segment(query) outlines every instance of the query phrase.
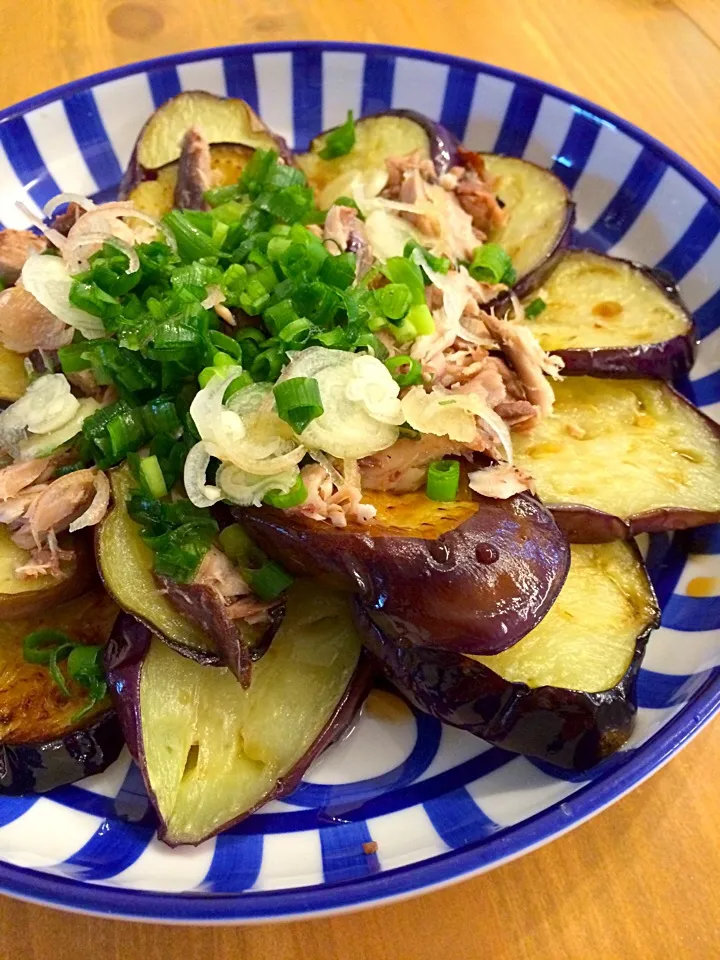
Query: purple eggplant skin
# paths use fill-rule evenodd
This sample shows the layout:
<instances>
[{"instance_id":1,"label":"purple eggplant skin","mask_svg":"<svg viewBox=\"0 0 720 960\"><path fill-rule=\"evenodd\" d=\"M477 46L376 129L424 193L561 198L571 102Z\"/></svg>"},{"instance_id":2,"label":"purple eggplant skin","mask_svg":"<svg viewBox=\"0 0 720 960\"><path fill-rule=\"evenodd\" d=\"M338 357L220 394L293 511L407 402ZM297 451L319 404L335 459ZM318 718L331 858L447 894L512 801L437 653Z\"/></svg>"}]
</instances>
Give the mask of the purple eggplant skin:
<instances>
[{"instance_id":1,"label":"purple eggplant skin","mask_svg":"<svg viewBox=\"0 0 720 960\"><path fill-rule=\"evenodd\" d=\"M428 138L429 144L429 154L438 176L445 173L452 167L460 164L459 149L461 145L457 137L441 124L416 111L409 109L391 109L359 118L356 124L362 124L383 117L399 117L412 121L422 128ZM321 149L326 135L336 128L331 128L312 140L308 148L310 152Z\"/></svg>"},{"instance_id":2,"label":"purple eggplant skin","mask_svg":"<svg viewBox=\"0 0 720 960\"><path fill-rule=\"evenodd\" d=\"M562 373L566 375L585 375L612 378L629 378L673 380L686 375L693 365L696 358L698 342L697 330L692 315L686 306L672 277L664 271L649 267L634 261L626 260L631 267L640 271L657 286L661 289L666 298L682 309L687 319L687 331L666 341L629 347L604 347L584 349L553 350L553 354L562 358L565 364Z\"/></svg>"},{"instance_id":3,"label":"purple eggplant skin","mask_svg":"<svg viewBox=\"0 0 720 960\"><path fill-rule=\"evenodd\" d=\"M363 638L365 648L386 676L412 706L444 722L474 734L502 749L543 760L561 768L576 771L587 770L618 749L630 736L636 712L635 689L638 674L649 636L656 623L651 623L637 639L633 658L625 674L614 688L596 694L548 686L531 688L524 684L507 681L482 664L447 651L418 647L411 643L388 639L372 620L359 601L355 601L355 622Z\"/></svg>"},{"instance_id":4,"label":"purple eggplant skin","mask_svg":"<svg viewBox=\"0 0 720 960\"><path fill-rule=\"evenodd\" d=\"M119 722L130 753L142 773L148 795L158 816L159 825L158 838L166 841L156 799L151 787L143 759L144 755L140 714L140 684L143 661L149 649L153 634L146 626L130 614L122 613L117 619L104 653L105 672ZM219 828L216 833L226 830L245 819L269 801L286 797L295 789L311 764L326 749L342 737L351 727L372 686L375 669L374 665L367 657L362 657L344 694L323 730L289 774L276 782L274 789L255 806Z\"/></svg>"},{"instance_id":5,"label":"purple eggplant skin","mask_svg":"<svg viewBox=\"0 0 720 960\"><path fill-rule=\"evenodd\" d=\"M64 736L42 742L18 744L0 744L0 794L17 795L44 793L57 787L75 782L85 777L102 772L117 759L125 742L115 710L107 710L92 718L85 728L73 730Z\"/></svg>"},{"instance_id":6,"label":"purple eggplant skin","mask_svg":"<svg viewBox=\"0 0 720 960\"><path fill-rule=\"evenodd\" d=\"M442 508L428 499L422 527L408 527L408 536L386 531L380 522L357 528L336 529L328 524L263 507L234 511L247 531L263 550L295 574L321 578L328 585L358 594L376 622L390 636L410 635L417 644L476 654L497 654L519 640L539 622L553 603L566 578L570 560L569 544L544 506L532 496L521 494L504 501L480 498L477 509L455 527L435 537L426 533L442 515ZM397 519L403 512L403 497L390 498L398 501L392 513ZM381 506L382 496L370 492L368 502Z\"/></svg>"}]
</instances>

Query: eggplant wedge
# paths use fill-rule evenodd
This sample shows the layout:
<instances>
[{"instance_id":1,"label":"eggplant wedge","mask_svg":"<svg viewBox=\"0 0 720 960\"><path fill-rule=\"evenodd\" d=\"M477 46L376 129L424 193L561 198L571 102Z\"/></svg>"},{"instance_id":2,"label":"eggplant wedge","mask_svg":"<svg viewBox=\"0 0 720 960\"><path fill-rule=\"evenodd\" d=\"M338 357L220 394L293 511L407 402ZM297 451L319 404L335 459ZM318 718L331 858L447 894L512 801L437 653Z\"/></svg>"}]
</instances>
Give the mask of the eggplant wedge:
<instances>
[{"instance_id":1,"label":"eggplant wedge","mask_svg":"<svg viewBox=\"0 0 720 960\"><path fill-rule=\"evenodd\" d=\"M491 233L489 240L500 244L510 256L518 277L514 289L522 297L541 284L552 269L558 257L569 242L575 217L575 206L565 185L551 172L528 161L494 154L481 154L486 169L495 180L495 191L504 208L506 216L504 224Z\"/></svg>"},{"instance_id":2,"label":"eggplant wedge","mask_svg":"<svg viewBox=\"0 0 720 960\"><path fill-rule=\"evenodd\" d=\"M671 380L687 373L694 362L696 342L693 320L669 278L637 263L605 256L588 250L566 251L540 288L529 299L540 297L546 305L541 314L524 322L533 332L543 349L563 357L565 374L581 374L608 377L641 377Z\"/></svg>"},{"instance_id":3,"label":"eggplant wedge","mask_svg":"<svg viewBox=\"0 0 720 960\"><path fill-rule=\"evenodd\" d=\"M51 678L47 666L27 662L23 655L23 640L31 632L45 627L63 631L77 643L102 644L108 639L118 612L114 602L98 589L54 608L50 611L24 619L0 621L0 794L40 793L102 771L117 758L124 742L118 722L108 697L97 704L89 714L80 720L72 719L87 703L87 690L68 680L72 697L66 698Z\"/></svg>"},{"instance_id":4,"label":"eggplant wedge","mask_svg":"<svg viewBox=\"0 0 720 960\"><path fill-rule=\"evenodd\" d=\"M643 533L689 528L720 519L720 428L667 384L653 380L628 380L570 377L553 385L556 400L553 415L543 419L528 431L514 434L516 464L535 479L537 492L572 542L602 542Z\"/></svg>"},{"instance_id":5,"label":"eggplant wedge","mask_svg":"<svg viewBox=\"0 0 720 960\"><path fill-rule=\"evenodd\" d=\"M325 210L338 198L349 193L351 180L358 174L369 178L376 172L385 173L387 158L419 153L422 159L432 159L437 173L441 175L459 162L459 142L445 127L414 111L408 110L391 110L383 113L362 118L355 123L355 143L348 154L330 159L323 159L321 153L332 130L326 131L311 142L309 152L296 156L296 163L305 172L309 183L315 190L319 206Z\"/></svg>"},{"instance_id":6,"label":"eggplant wedge","mask_svg":"<svg viewBox=\"0 0 720 960\"><path fill-rule=\"evenodd\" d=\"M182 613L158 587L153 571L153 554L140 537L140 528L130 516L127 509L127 501L134 484L128 468L117 468L110 475L113 498L112 508L96 529L95 548L98 569L106 589L121 608L145 624L176 651L201 663L215 665L221 661L211 635Z\"/></svg>"},{"instance_id":7,"label":"eggplant wedge","mask_svg":"<svg viewBox=\"0 0 720 960\"><path fill-rule=\"evenodd\" d=\"M264 803L291 793L314 758L347 729L369 690L370 670L361 659L361 640L354 626L347 598L309 583L298 583L289 596L286 616L267 653L254 669L251 687L245 692L228 670L208 668L181 657L151 635L141 623L126 614L120 618L106 652L106 671L127 743L140 768L161 825L159 835L169 845L196 844L245 818Z\"/></svg>"},{"instance_id":8,"label":"eggplant wedge","mask_svg":"<svg viewBox=\"0 0 720 960\"><path fill-rule=\"evenodd\" d=\"M120 184L119 192L120 198L127 198L136 185L148 179L153 179L159 170L180 160L184 137L190 129L197 130L209 144L233 144L252 149L274 149L287 159L291 157L284 140L271 132L247 103L241 99L223 98L204 91L186 91L169 100L156 110L146 122L138 135L128 167Z\"/></svg>"},{"instance_id":9,"label":"eggplant wedge","mask_svg":"<svg viewBox=\"0 0 720 960\"><path fill-rule=\"evenodd\" d=\"M558 594L569 566L569 546L547 510L536 499L523 494L504 501L486 499L445 502L430 501L423 492L395 495L368 491L363 498L377 508L377 515L370 524L350 524L345 528L265 507L234 511L248 532L261 548L295 574L318 577L331 586L355 592L387 635L411 637L414 643L472 653L496 653L515 643L544 617Z\"/></svg>"},{"instance_id":10,"label":"eggplant wedge","mask_svg":"<svg viewBox=\"0 0 720 960\"><path fill-rule=\"evenodd\" d=\"M12 542L7 526L0 524L0 621L18 620L42 613L85 592L97 578L91 540L83 534L59 538L61 548L72 548L73 560L61 562L61 576L44 575L30 578L19 578L14 571L30 561L30 552L17 546Z\"/></svg>"},{"instance_id":11,"label":"eggplant wedge","mask_svg":"<svg viewBox=\"0 0 720 960\"><path fill-rule=\"evenodd\" d=\"M444 651L419 648L411 642L400 643L385 636L358 605L357 618L366 647L394 685L417 708L507 750L542 759L568 769L584 771L617 750L630 736L636 711L634 696L636 680L649 634L659 621L659 608L635 544L619 541L605 545L573 545L569 575L557 600L545 618L516 645L496 657L468 657Z\"/></svg>"}]
</instances>

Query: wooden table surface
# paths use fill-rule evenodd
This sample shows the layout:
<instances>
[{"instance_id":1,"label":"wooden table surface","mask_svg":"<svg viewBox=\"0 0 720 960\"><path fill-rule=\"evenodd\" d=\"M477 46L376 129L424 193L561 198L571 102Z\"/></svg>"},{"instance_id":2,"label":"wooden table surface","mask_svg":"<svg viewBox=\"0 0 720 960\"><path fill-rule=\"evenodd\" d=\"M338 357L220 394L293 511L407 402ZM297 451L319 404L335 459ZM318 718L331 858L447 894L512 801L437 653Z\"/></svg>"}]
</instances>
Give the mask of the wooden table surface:
<instances>
[{"instance_id":1,"label":"wooden table surface","mask_svg":"<svg viewBox=\"0 0 720 960\"><path fill-rule=\"evenodd\" d=\"M653 960L720 957L720 795L714 779L720 769L720 722L715 722L656 776L602 815L547 847L491 873L431 895L363 913L294 924L237 928L186 928L120 923L76 916L0 898L0 960L75 960L84 955L111 960L193 960L206 957L216 960L435 960L439 958L511 960ZM472 57L522 71L585 96L634 121L685 156L716 183L720 175L720 0L272 0L145 0L139 3L110 0L0 0L3 67L0 107L95 71L162 54L217 44L297 38L337 39L404 44Z\"/></svg>"}]
</instances>

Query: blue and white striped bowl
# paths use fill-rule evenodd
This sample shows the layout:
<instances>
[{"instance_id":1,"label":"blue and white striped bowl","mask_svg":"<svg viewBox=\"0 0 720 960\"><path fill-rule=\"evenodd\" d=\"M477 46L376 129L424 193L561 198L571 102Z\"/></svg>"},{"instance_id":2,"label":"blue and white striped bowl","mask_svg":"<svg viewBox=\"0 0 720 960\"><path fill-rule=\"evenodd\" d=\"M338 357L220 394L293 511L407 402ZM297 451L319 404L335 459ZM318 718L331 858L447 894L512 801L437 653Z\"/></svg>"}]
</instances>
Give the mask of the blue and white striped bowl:
<instances>
[{"instance_id":1,"label":"blue and white striped bowl","mask_svg":"<svg viewBox=\"0 0 720 960\"><path fill-rule=\"evenodd\" d=\"M236 828L194 849L169 850L157 841L141 779L126 754L104 774L39 798L0 798L0 890L56 906L108 915L182 922L235 922L315 914L375 903L442 885L523 854L583 821L651 774L698 730L720 704L720 527L708 527L674 537L654 536L647 560L663 607L663 626L652 637L638 684L639 712L636 730L628 746L590 773L574 777L507 753L411 711L389 693L374 694L353 735L327 752L288 801L273 803ZM8 226L25 226L14 202L22 198L35 210L59 190L112 197L140 126L154 108L181 89L203 89L246 98L271 126L299 148L321 130L342 121L349 107L361 115L392 106L414 108L441 121L473 148L516 154L552 168L574 192L578 207L577 240L584 244L663 267L676 277L702 336L698 362L685 389L689 396L720 420L720 193L688 164L638 129L587 102L532 79L467 60L405 49L351 44L287 43L210 50L169 57L111 71L38 96L0 114L0 219ZM718 578L718 595L696 598L688 584L697 576ZM378 843L375 855L362 851L367 841Z\"/></svg>"}]
</instances>

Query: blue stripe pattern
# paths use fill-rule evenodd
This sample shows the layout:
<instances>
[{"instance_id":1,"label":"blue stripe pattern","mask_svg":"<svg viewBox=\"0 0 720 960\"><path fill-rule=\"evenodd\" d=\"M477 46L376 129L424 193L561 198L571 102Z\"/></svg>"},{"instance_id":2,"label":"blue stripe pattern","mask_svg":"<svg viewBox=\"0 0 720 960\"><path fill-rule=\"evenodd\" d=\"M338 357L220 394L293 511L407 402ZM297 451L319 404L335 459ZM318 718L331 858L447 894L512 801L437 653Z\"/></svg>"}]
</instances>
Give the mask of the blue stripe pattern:
<instances>
[{"instance_id":1,"label":"blue stripe pattern","mask_svg":"<svg viewBox=\"0 0 720 960\"><path fill-rule=\"evenodd\" d=\"M83 157L100 190L116 188L122 174L120 166L111 145L95 99L91 92L85 91L67 98L63 104L72 130Z\"/></svg>"},{"instance_id":2,"label":"blue stripe pattern","mask_svg":"<svg viewBox=\"0 0 720 960\"><path fill-rule=\"evenodd\" d=\"M584 237L597 250L606 251L619 242L641 214L645 208L666 169L666 164L659 162L656 156L648 150L643 150L637 158L625 180L613 198Z\"/></svg>"},{"instance_id":3,"label":"blue stripe pattern","mask_svg":"<svg viewBox=\"0 0 720 960\"><path fill-rule=\"evenodd\" d=\"M664 270L678 282L683 279L688 272L701 258L707 251L720 232L720 211L713 204L706 202L701 208L685 232L663 258L656 264L657 268Z\"/></svg>"},{"instance_id":4,"label":"blue stripe pattern","mask_svg":"<svg viewBox=\"0 0 720 960\"><path fill-rule=\"evenodd\" d=\"M180 93L181 89L179 75L175 66L169 66L166 68L157 70L152 72L149 76L150 88L154 104L156 108L160 106L168 100Z\"/></svg>"},{"instance_id":5,"label":"blue stripe pattern","mask_svg":"<svg viewBox=\"0 0 720 960\"><path fill-rule=\"evenodd\" d=\"M476 74L461 68L451 67L448 74L447 82L440 119L442 124L460 139L464 137L473 99L476 81Z\"/></svg>"},{"instance_id":6,"label":"blue stripe pattern","mask_svg":"<svg viewBox=\"0 0 720 960\"><path fill-rule=\"evenodd\" d=\"M507 113L502 125L495 144L494 152L514 156L522 156L528 144L542 100L542 94L537 90L516 86L511 96Z\"/></svg>"},{"instance_id":7,"label":"blue stripe pattern","mask_svg":"<svg viewBox=\"0 0 720 960\"><path fill-rule=\"evenodd\" d=\"M424 804L424 808L437 833L446 845L452 849L463 847L483 840L499 829L498 825L487 816L474 801L465 787L457 789Z\"/></svg>"},{"instance_id":8,"label":"blue stripe pattern","mask_svg":"<svg viewBox=\"0 0 720 960\"><path fill-rule=\"evenodd\" d=\"M203 886L214 893L230 893L248 889L254 885L259 875L263 857L263 840L260 834L247 835L240 837L228 834L220 834L216 839L212 862L206 875Z\"/></svg>"},{"instance_id":9,"label":"blue stripe pattern","mask_svg":"<svg viewBox=\"0 0 720 960\"><path fill-rule=\"evenodd\" d=\"M562 145L554 160L551 170L570 189L574 188L588 161L597 140L601 127L594 118L582 110L575 109L571 123Z\"/></svg>"},{"instance_id":10,"label":"blue stripe pattern","mask_svg":"<svg viewBox=\"0 0 720 960\"><path fill-rule=\"evenodd\" d=\"M390 108L392 101L395 71L395 60L369 52L366 56L364 70L361 109L361 116L369 115Z\"/></svg>"},{"instance_id":11,"label":"blue stripe pattern","mask_svg":"<svg viewBox=\"0 0 720 960\"><path fill-rule=\"evenodd\" d=\"M365 852L362 845L371 843L372 839L366 822L359 823L335 824L320 832L324 879L327 884L339 883L364 877L378 872L379 868L377 854L373 852Z\"/></svg>"},{"instance_id":12,"label":"blue stripe pattern","mask_svg":"<svg viewBox=\"0 0 720 960\"><path fill-rule=\"evenodd\" d=\"M245 100L253 110L258 111L258 97L256 76L253 57L223 57L223 67L227 93L231 97L237 97Z\"/></svg>"},{"instance_id":13,"label":"blue stripe pattern","mask_svg":"<svg viewBox=\"0 0 720 960\"><path fill-rule=\"evenodd\" d=\"M294 142L296 149L305 150L312 136L322 129L322 62L320 50L303 49L295 52L292 59L294 135Z\"/></svg>"},{"instance_id":14,"label":"blue stripe pattern","mask_svg":"<svg viewBox=\"0 0 720 960\"><path fill-rule=\"evenodd\" d=\"M25 118L15 117L0 124L0 141L18 178L37 205L42 208L47 201L60 192L58 185L45 166Z\"/></svg>"},{"instance_id":15,"label":"blue stripe pattern","mask_svg":"<svg viewBox=\"0 0 720 960\"><path fill-rule=\"evenodd\" d=\"M689 553L720 556L720 524L692 531L651 536L646 565L663 610L663 625L686 634L687 664L681 675L663 672L656 656L653 670L640 669L637 685L639 711L677 708L675 717L656 729L644 745L636 740L589 772L560 771L540 761L529 761L549 777L572 784L577 793L509 830L496 825L483 808L483 799L493 787L484 780L516 758L496 747L468 757L468 735L449 736L435 719L416 714L417 737L406 757L377 776L357 779L350 770L326 783L302 782L286 806L256 814L217 837L201 881L190 867L190 898L114 888L104 884L134 865L137 877L157 825L138 770L133 764L116 796L106 796L73 784L50 792L49 829L62 830L65 815L93 817L88 840L54 870L63 876L50 876L0 864L0 887L57 903L90 904L103 911L183 919L261 917L331 908L400 893L447 879L530 847L607 803L643 777L720 705L720 668L710 670L694 661L696 645L707 658L707 637L693 644L693 632L720 630L720 597L690 597L676 592ZM640 145L639 157L594 224L578 240L605 251L621 241L643 213L656 217L667 238L667 251L658 265L680 280L688 275L720 236L720 195L689 166L624 122L558 90L496 69L438 55L363 46L285 43L268 47L211 51L206 57L221 60L228 94L245 98L256 110L259 100L273 99L273 88L259 90L253 55L264 52L292 53L292 99L287 114L299 147L320 131L323 113L323 50L365 54L361 88L346 92L361 103L363 115L386 109L394 102L421 101L420 91L397 89L396 62L398 55L449 67L444 90L432 90L433 104L441 103L440 121L461 138L471 123L499 129L495 149L519 156L534 148L533 133L544 95L566 106L571 121L551 169L573 189L587 167L602 129ZM92 80L74 84L59 94L78 150L97 184L99 197L109 198L121 173L108 131L116 132L115 121ZM40 133L37 144L23 114L53 100L51 96L0 116L0 139L14 172L38 206L60 190L42 158L71 170L67 158L54 153L54 140L39 111L31 122ZM372 820L391 815L402 839L406 832L403 810L423 809L436 837L450 851L432 860L395 869L388 858L362 849L372 838ZM263 840L274 833L290 845L299 831L311 832L322 853L322 870L304 890L252 890L268 876L282 884L284 864L271 862L278 844ZM688 227L676 235L666 210L657 209L656 188L667 169L672 169L702 193L705 202ZM201 61L204 56L182 55L103 77L121 83L125 74L146 74L156 107L180 91L179 64ZM720 271L710 263L703 279L693 274L693 294L702 305L694 316L703 338L720 326ZM512 83L512 94L502 117L495 116L493 104L473 103L478 76ZM14 838L38 798L0 797L0 825ZM704 405L720 401L720 359L703 378L679 384L687 394ZM410 830L404 860L409 861L417 850ZM184 870L183 854L173 854L172 869ZM75 879L96 881L91 895ZM371 748L382 756L383 744L374 739ZM271 71L262 71L262 83L272 83ZM582 195L593 186L584 180Z\"/></svg>"}]
</instances>

